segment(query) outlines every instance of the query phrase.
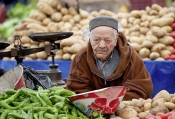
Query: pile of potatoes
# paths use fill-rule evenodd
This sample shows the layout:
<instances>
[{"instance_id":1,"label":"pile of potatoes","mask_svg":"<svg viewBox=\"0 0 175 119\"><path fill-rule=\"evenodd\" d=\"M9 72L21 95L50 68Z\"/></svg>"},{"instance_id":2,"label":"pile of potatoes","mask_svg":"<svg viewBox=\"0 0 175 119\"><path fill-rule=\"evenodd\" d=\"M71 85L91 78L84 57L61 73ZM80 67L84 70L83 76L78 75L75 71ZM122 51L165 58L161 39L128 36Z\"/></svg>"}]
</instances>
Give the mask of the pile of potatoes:
<instances>
[{"instance_id":1,"label":"pile of potatoes","mask_svg":"<svg viewBox=\"0 0 175 119\"><path fill-rule=\"evenodd\" d=\"M120 29L126 36L130 44L138 53L143 60L164 60L164 57L171 54L171 50L174 49L172 45L174 43L174 39L167 34L172 31L171 24L174 22L175 18L174 14L175 10L174 6L169 8L165 7L162 8L162 7L154 3L151 7L147 6L144 10L134 10L129 13L121 13L117 14L117 18L118 18L120 22L122 27Z\"/></svg>"},{"instance_id":2,"label":"pile of potatoes","mask_svg":"<svg viewBox=\"0 0 175 119\"><path fill-rule=\"evenodd\" d=\"M36 42L32 40L27 36L32 33L47 32L73 32L73 36L69 37L71 38L61 40L55 42L60 42L61 46L61 49L56 52L55 59L63 59L68 60L72 59L78 50L85 46L86 46L88 40L84 39L83 34L83 30L88 29L88 25L89 21L92 17L90 17L90 13L80 9L78 14L76 9L71 7L69 8L64 7L60 4L58 0L39 0L37 4L38 10L35 10L30 13L29 17L22 20L21 23L14 27L15 31L15 32L13 36L7 39L11 44L10 46L5 49L6 50L11 50L11 48L15 46L13 44L14 36L18 34L21 38L22 45L27 47L29 48L33 48L42 47L49 43L47 42ZM29 60L36 59L50 59L52 58L48 54L43 51L44 52L40 52L32 54L28 56L25 56L25 59ZM14 59L13 57L11 58L5 57L2 59Z\"/></svg>"},{"instance_id":3,"label":"pile of potatoes","mask_svg":"<svg viewBox=\"0 0 175 119\"><path fill-rule=\"evenodd\" d=\"M96 16L105 15L110 16L119 20L121 25L119 31L123 32L126 36L130 45L135 49L143 60L164 60L164 57L171 54L171 50L174 49L172 46L174 39L167 34L173 30L170 26L174 21L175 16L174 15L175 8L170 8L162 7L156 4L154 4L150 7L147 6L145 10L134 10L129 13L114 13L108 10L102 9L98 12L97 11L93 11L90 13L79 8L79 13L72 7L68 8L64 7L56 0L39 0L37 4L38 10L35 10L30 13L29 17L22 20L21 23L15 26L15 31L14 35L7 40L12 44L5 50L9 50L13 47L13 36L18 35L21 36L22 45L30 48L34 48L41 47L49 43L47 42L36 42L31 40L28 35L32 33L45 32L65 32L67 31L75 33L69 38L65 39L55 42L60 42L62 48L56 52L55 59L57 60L61 59L66 60L72 60L77 52L83 47L87 45L88 39L84 37L83 31L88 29L88 25L90 20ZM48 54L44 52L39 52L24 57L28 60L37 59L46 59L50 60L52 58ZM11 58L4 57L3 59L14 59L13 57Z\"/></svg>"},{"instance_id":4,"label":"pile of potatoes","mask_svg":"<svg viewBox=\"0 0 175 119\"><path fill-rule=\"evenodd\" d=\"M149 115L156 115L156 114L161 112L166 114L167 113L173 111L175 111L175 94L170 94L165 90L161 90L160 92L156 94L154 98L145 99L139 98L141 99L133 99L130 101L122 101L119 106L117 110L117 116L118 116L124 119L128 119L132 117L139 117L141 119L147 119L145 118Z\"/></svg>"}]
</instances>

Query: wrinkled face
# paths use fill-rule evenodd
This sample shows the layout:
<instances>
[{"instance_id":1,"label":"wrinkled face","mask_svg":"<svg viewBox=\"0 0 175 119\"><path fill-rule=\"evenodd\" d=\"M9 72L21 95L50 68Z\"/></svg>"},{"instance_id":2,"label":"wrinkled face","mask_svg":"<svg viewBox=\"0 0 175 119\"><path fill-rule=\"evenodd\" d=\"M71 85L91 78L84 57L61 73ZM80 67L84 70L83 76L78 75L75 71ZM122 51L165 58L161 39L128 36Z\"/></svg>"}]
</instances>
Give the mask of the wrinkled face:
<instances>
[{"instance_id":1,"label":"wrinkled face","mask_svg":"<svg viewBox=\"0 0 175 119\"><path fill-rule=\"evenodd\" d=\"M108 59L108 58L113 50L117 43L117 40L118 36L117 31L110 27L104 26L99 26L101 27L97 27L92 30L91 29L90 36L90 41L93 51L97 58L98 58L103 62Z\"/></svg>"}]
</instances>

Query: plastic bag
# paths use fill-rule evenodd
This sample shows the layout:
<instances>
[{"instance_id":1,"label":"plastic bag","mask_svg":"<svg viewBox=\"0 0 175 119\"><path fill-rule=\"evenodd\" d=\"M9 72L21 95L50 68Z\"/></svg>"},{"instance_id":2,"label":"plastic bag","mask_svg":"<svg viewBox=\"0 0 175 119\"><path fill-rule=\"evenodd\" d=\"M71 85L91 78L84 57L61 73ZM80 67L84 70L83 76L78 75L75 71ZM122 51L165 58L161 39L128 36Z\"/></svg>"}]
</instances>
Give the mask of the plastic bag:
<instances>
[{"instance_id":1,"label":"plastic bag","mask_svg":"<svg viewBox=\"0 0 175 119\"><path fill-rule=\"evenodd\" d=\"M33 69L29 67L24 67L23 75L25 80L26 87L31 89L36 90L38 89L38 86L42 87L43 89L47 89L52 87L52 83L49 77L46 75L39 74L38 72Z\"/></svg>"}]
</instances>

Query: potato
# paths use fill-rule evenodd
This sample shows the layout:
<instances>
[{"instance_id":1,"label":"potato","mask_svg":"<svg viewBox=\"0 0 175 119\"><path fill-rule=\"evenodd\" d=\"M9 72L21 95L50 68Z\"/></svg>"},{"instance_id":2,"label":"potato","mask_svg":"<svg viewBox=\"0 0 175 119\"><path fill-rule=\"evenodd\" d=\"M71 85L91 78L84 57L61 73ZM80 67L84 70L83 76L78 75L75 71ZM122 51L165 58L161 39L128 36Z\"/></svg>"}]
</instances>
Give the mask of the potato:
<instances>
[{"instance_id":1,"label":"potato","mask_svg":"<svg viewBox=\"0 0 175 119\"><path fill-rule=\"evenodd\" d=\"M82 17L78 14L77 14L73 16L74 21L76 22L80 22L81 18Z\"/></svg>"},{"instance_id":2,"label":"potato","mask_svg":"<svg viewBox=\"0 0 175 119\"><path fill-rule=\"evenodd\" d=\"M70 14L70 15L74 16L74 15L78 14L75 8L71 7L70 6L68 10Z\"/></svg>"},{"instance_id":3,"label":"potato","mask_svg":"<svg viewBox=\"0 0 175 119\"><path fill-rule=\"evenodd\" d=\"M160 57L160 54L157 52L151 52L149 56L149 57L151 60L155 60L156 58Z\"/></svg>"},{"instance_id":4,"label":"potato","mask_svg":"<svg viewBox=\"0 0 175 119\"><path fill-rule=\"evenodd\" d=\"M167 114L165 113L169 112L169 109L167 107L163 106L157 106L153 108L150 110L150 112L152 115L156 115L156 114L161 112Z\"/></svg>"},{"instance_id":5,"label":"potato","mask_svg":"<svg viewBox=\"0 0 175 119\"><path fill-rule=\"evenodd\" d=\"M46 18L46 15L43 13L39 11L36 10L31 12L30 13L29 17L39 21L41 21Z\"/></svg>"},{"instance_id":6,"label":"potato","mask_svg":"<svg viewBox=\"0 0 175 119\"><path fill-rule=\"evenodd\" d=\"M157 18L152 20L150 24L150 26L159 26L160 27L167 26L171 25L174 21L174 19L169 17L164 17L160 18Z\"/></svg>"},{"instance_id":7,"label":"potato","mask_svg":"<svg viewBox=\"0 0 175 119\"><path fill-rule=\"evenodd\" d=\"M71 56L72 55L68 53L64 53L66 54L63 54L62 58L64 59L62 60L70 60Z\"/></svg>"},{"instance_id":8,"label":"potato","mask_svg":"<svg viewBox=\"0 0 175 119\"><path fill-rule=\"evenodd\" d=\"M137 53L141 48L142 46L139 44L135 42L131 43L130 44Z\"/></svg>"},{"instance_id":9,"label":"potato","mask_svg":"<svg viewBox=\"0 0 175 119\"><path fill-rule=\"evenodd\" d=\"M76 43L74 44L70 47L70 51L69 52L73 54L77 53L82 47L83 46L79 43Z\"/></svg>"},{"instance_id":10,"label":"potato","mask_svg":"<svg viewBox=\"0 0 175 119\"><path fill-rule=\"evenodd\" d=\"M60 11L62 14L63 15L67 15L69 12L67 8L63 7L60 9Z\"/></svg>"},{"instance_id":11,"label":"potato","mask_svg":"<svg viewBox=\"0 0 175 119\"><path fill-rule=\"evenodd\" d=\"M55 55L54 59L55 57L55 60L59 60L63 59L63 56L61 55Z\"/></svg>"},{"instance_id":12,"label":"potato","mask_svg":"<svg viewBox=\"0 0 175 119\"><path fill-rule=\"evenodd\" d=\"M166 60L162 57L159 57L154 60L158 61L162 61Z\"/></svg>"},{"instance_id":13,"label":"potato","mask_svg":"<svg viewBox=\"0 0 175 119\"><path fill-rule=\"evenodd\" d=\"M59 1L56 7L56 9L60 11L62 7L61 3Z\"/></svg>"},{"instance_id":14,"label":"potato","mask_svg":"<svg viewBox=\"0 0 175 119\"><path fill-rule=\"evenodd\" d=\"M133 108L129 107L127 108L121 109L119 112L119 116L124 119L128 119L132 117L136 117L137 115L137 113Z\"/></svg>"},{"instance_id":15,"label":"potato","mask_svg":"<svg viewBox=\"0 0 175 119\"><path fill-rule=\"evenodd\" d=\"M88 18L89 14L87 11L80 9L80 16L83 18Z\"/></svg>"},{"instance_id":16,"label":"potato","mask_svg":"<svg viewBox=\"0 0 175 119\"><path fill-rule=\"evenodd\" d=\"M161 38L159 38L159 42L166 45L172 45L174 43L174 39L170 36L164 36Z\"/></svg>"},{"instance_id":17,"label":"potato","mask_svg":"<svg viewBox=\"0 0 175 119\"><path fill-rule=\"evenodd\" d=\"M175 48L174 47L170 45L171 46L166 46L166 48L164 49L171 51Z\"/></svg>"},{"instance_id":18,"label":"potato","mask_svg":"<svg viewBox=\"0 0 175 119\"><path fill-rule=\"evenodd\" d=\"M128 19L128 23L133 23L136 18L134 17L129 17ZM126 18L125 17L125 19L126 19Z\"/></svg>"},{"instance_id":19,"label":"potato","mask_svg":"<svg viewBox=\"0 0 175 119\"><path fill-rule=\"evenodd\" d=\"M38 2L37 5L38 9L44 13L48 15L52 15L55 11L49 4L42 2Z\"/></svg>"},{"instance_id":20,"label":"potato","mask_svg":"<svg viewBox=\"0 0 175 119\"><path fill-rule=\"evenodd\" d=\"M133 25L137 25L141 23L141 20L140 19L136 19L133 21Z\"/></svg>"},{"instance_id":21,"label":"potato","mask_svg":"<svg viewBox=\"0 0 175 119\"><path fill-rule=\"evenodd\" d=\"M27 26L28 29L34 29L39 30L44 32L48 32L48 31L47 27L41 25L36 23L29 23Z\"/></svg>"},{"instance_id":22,"label":"potato","mask_svg":"<svg viewBox=\"0 0 175 119\"><path fill-rule=\"evenodd\" d=\"M166 107L170 110L174 110L175 108L175 104L171 102L165 102L164 105Z\"/></svg>"},{"instance_id":23,"label":"potato","mask_svg":"<svg viewBox=\"0 0 175 119\"><path fill-rule=\"evenodd\" d=\"M158 42L158 38L156 36L152 35L147 35L146 38L146 40L152 41L153 43L157 43Z\"/></svg>"},{"instance_id":24,"label":"potato","mask_svg":"<svg viewBox=\"0 0 175 119\"><path fill-rule=\"evenodd\" d=\"M30 54L29 57L31 57L33 59L37 59L36 53L32 54Z\"/></svg>"},{"instance_id":25,"label":"potato","mask_svg":"<svg viewBox=\"0 0 175 119\"><path fill-rule=\"evenodd\" d=\"M152 9L148 6L146 6L146 11L148 14L151 10Z\"/></svg>"},{"instance_id":26,"label":"potato","mask_svg":"<svg viewBox=\"0 0 175 119\"><path fill-rule=\"evenodd\" d=\"M162 37L167 34L164 32L167 32L159 27L155 26L151 28L151 30L152 34L158 38Z\"/></svg>"},{"instance_id":27,"label":"potato","mask_svg":"<svg viewBox=\"0 0 175 119\"><path fill-rule=\"evenodd\" d=\"M160 28L163 29L167 31L167 33L173 32L172 31L172 27L170 26L164 26Z\"/></svg>"},{"instance_id":28,"label":"potato","mask_svg":"<svg viewBox=\"0 0 175 119\"><path fill-rule=\"evenodd\" d=\"M171 102L175 104L175 97L172 97L170 101Z\"/></svg>"},{"instance_id":29,"label":"potato","mask_svg":"<svg viewBox=\"0 0 175 119\"><path fill-rule=\"evenodd\" d=\"M139 18L140 18L141 14L142 13L138 10L132 10L130 13L132 17Z\"/></svg>"},{"instance_id":30,"label":"potato","mask_svg":"<svg viewBox=\"0 0 175 119\"><path fill-rule=\"evenodd\" d=\"M73 60L76 54L72 54L70 58L72 60Z\"/></svg>"},{"instance_id":31,"label":"potato","mask_svg":"<svg viewBox=\"0 0 175 119\"><path fill-rule=\"evenodd\" d=\"M41 24L41 21L38 21L39 20L33 19L33 18L25 18L21 20L21 22L22 24L19 25L19 26L17 26L18 27L17 29L19 29L19 27L22 27L22 28L20 28L21 30L22 28L26 28L26 27L28 23L37 23L37 24ZM20 26L21 25L21 26Z\"/></svg>"},{"instance_id":32,"label":"potato","mask_svg":"<svg viewBox=\"0 0 175 119\"><path fill-rule=\"evenodd\" d=\"M160 53L161 49L160 45L155 45L157 44L153 45L152 49L151 47L151 52L156 52Z\"/></svg>"},{"instance_id":33,"label":"potato","mask_svg":"<svg viewBox=\"0 0 175 119\"><path fill-rule=\"evenodd\" d=\"M70 51L70 47L66 46L67 47L63 47L63 53L69 53Z\"/></svg>"},{"instance_id":34,"label":"potato","mask_svg":"<svg viewBox=\"0 0 175 119\"><path fill-rule=\"evenodd\" d=\"M147 112L140 112L140 114L139 112L137 116L141 119L146 119L147 116L151 114Z\"/></svg>"},{"instance_id":35,"label":"potato","mask_svg":"<svg viewBox=\"0 0 175 119\"><path fill-rule=\"evenodd\" d=\"M148 49L153 47L154 44L152 44L154 43L149 40L144 40L141 45L143 46L141 47L147 48L148 48Z\"/></svg>"},{"instance_id":36,"label":"potato","mask_svg":"<svg viewBox=\"0 0 175 119\"><path fill-rule=\"evenodd\" d=\"M171 95L169 94L170 93L165 90L162 90L158 93L157 93L153 99L156 100L160 98L162 98L166 100L168 103L171 99Z\"/></svg>"},{"instance_id":37,"label":"potato","mask_svg":"<svg viewBox=\"0 0 175 119\"><path fill-rule=\"evenodd\" d=\"M54 22L50 22L47 27L50 33L51 32L56 32L58 30L57 26Z\"/></svg>"},{"instance_id":38,"label":"potato","mask_svg":"<svg viewBox=\"0 0 175 119\"><path fill-rule=\"evenodd\" d=\"M152 108L151 103L147 102L148 103L144 103L143 108L144 111L148 111Z\"/></svg>"},{"instance_id":39,"label":"potato","mask_svg":"<svg viewBox=\"0 0 175 119\"><path fill-rule=\"evenodd\" d=\"M131 104L131 106L138 107L142 107L143 105L143 104L140 100L136 99L132 99Z\"/></svg>"},{"instance_id":40,"label":"potato","mask_svg":"<svg viewBox=\"0 0 175 119\"><path fill-rule=\"evenodd\" d=\"M155 10L151 10L149 13L149 15L154 16L152 15L157 16L158 14L159 13Z\"/></svg>"},{"instance_id":41,"label":"potato","mask_svg":"<svg viewBox=\"0 0 175 119\"><path fill-rule=\"evenodd\" d=\"M171 51L167 50L161 50L160 52L160 56L163 57L169 56L171 53Z\"/></svg>"},{"instance_id":42,"label":"potato","mask_svg":"<svg viewBox=\"0 0 175 119\"><path fill-rule=\"evenodd\" d=\"M49 18L44 18L46 19L43 19L42 23L45 27L46 26L51 22L53 21Z\"/></svg>"},{"instance_id":43,"label":"potato","mask_svg":"<svg viewBox=\"0 0 175 119\"><path fill-rule=\"evenodd\" d=\"M141 48L139 52L139 56L142 58L148 58L150 53L150 50L147 48Z\"/></svg>"},{"instance_id":44,"label":"potato","mask_svg":"<svg viewBox=\"0 0 175 119\"><path fill-rule=\"evenodd\" d=\"M24 60L33 60L31 57L27 56L25 56Z\"/></svg>"},{"instance_id":45,"label":"potato","mask_svg":"<svg viewBox=\"0 0 175 119\"><path fill-rule=\"evenodd\" d=\"M139 25L135 25L129 28L129 32L139 31L140 27Z\"/></svg>"},{"instance_id":46,"label":"potato","mask_svg":"<svg viewBox=\"0 0 175 119\"><path fill-rule=\"evenodd\" d=\"M59 12L56 12L51 15L51 19L52 21L57 22L61 21L63 15Z\"/></svg>"},{"instance_id":47,"label":"potato","mask_svg":"<svg viewBox=\"0 0 175 119\"><path fill-rule=\"evenodd\" d=\"M145 35L150 29L146 27L140 27L140 33Z\"/></svg>"},{"instance_id":48,"label":"potato","mask_svg":"<svg viewBox=\"0 0 175 119\"><path fill-rule=\"evenodd\" d=\"M56 51L56 55L61 55L62 57L63 54L63 50L61 49Z\"/></svg>"},{"instance_id":49,"label":"potato","mask_svg":"<svg viewBox=\"0 0 175 119\"><path fill-rule=\"evenodd\" d=\"M166 49L166 45L161 43L155 43L155 45L159 45L161 47L161 51L162 50Z\"/></svg>"},{"instance_id":50,"label":"potato","mask_svg":"<svg viewBox=\"0 0 175 119\"><path fill-rule=\"evenodd\" d=\"M21 40L22 44L30 43L31 41L31 39L27 36L22 36Z\"/></svg>"},{"instance_id":51,"label":"potato","mask_svg":"<svg viewBox=\"0 0 175 119\"><path fill-rule=\"evenodd\" d=\"M36 54L37 58L42 59L46 59L48 55L46 55L48 54L44 51L40 52L37 52Z\"/></svg>"},{"instance_id":52,"label":"potato","mask_svg":"<svg viewBox=\"0 0 175 119\"><path fill-rule=\"evenodd\" d=\"M127 23L128 25L127 20L128 19L124 18L123 19L122 18L120 22L122 26L122 27L127 28Z\"/></svg>"},{"instance_id":53,"label":"potato","mask_svg":"<svg viewBox=\"0 0 175 119\"><path fill-rule=\"evenodd\" d=\"M133 31L135 32L130 32L130 36L140 36L140 32L138 31Z\"/></svg>"},{"instance_id":54,"label":"potato","mask_svg":"<svg viewBox=\"0 0 175 119\"><path fill-rule=\"evenodd\" d=\"M62 18L62 21L66 22L70 20L72 17L71 15L67 14L68 15L64 15Z\"/></svg>"},{"instance_id":55,"label":"potato","mask_svg":"<svg viewBox=\"0 0 175 119\"><path fill-rule=\"evenodd\" d=\"M162 8L159 12L159 16L161 17L167 14L168 11L167 8L163 7L165 8Z\"/></svg>"},{"instance_id":56,"label":"potato","mask_svg":"<svg viewBox=\"0 0 175 119\"><path fill-rule=\"evenodd\" d=\"M152 4L152 6L151 6L154 11L155 9L158 13L162 8L160 5L156 4Z\"/></svg>"},{"instance_id":57,"label":"potato","mask_svg":"<svg viewBox=\"0 0 175 119\"><path fill-rule=\"evenodd\" d=\"M60 5L59 1L55 0L49 0L47 1L50 6L54 8L56 8L59 3Z\"/></svg>"}]
</instances>

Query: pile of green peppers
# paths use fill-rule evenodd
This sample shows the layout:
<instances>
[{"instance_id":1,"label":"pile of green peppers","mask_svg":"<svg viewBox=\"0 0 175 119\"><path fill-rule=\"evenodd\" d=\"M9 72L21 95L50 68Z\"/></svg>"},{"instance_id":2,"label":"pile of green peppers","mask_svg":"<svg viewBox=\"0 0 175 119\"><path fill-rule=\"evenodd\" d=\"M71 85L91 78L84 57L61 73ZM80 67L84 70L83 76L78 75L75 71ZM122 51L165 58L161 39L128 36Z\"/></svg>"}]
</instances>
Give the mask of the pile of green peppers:
<instances>
[{"instance_id":1,"label":"pile of green peppers","mask_svg":"<svg viewBox=\"0 0 175 119\"><path fill-rule=\"evenodd\" d=\"M37 91L29 89L30 88L22 88L17 90L9 89L0 94L0 119L89 119L89 118L79 111L66 97L69 96L74 95L75 93L66 89L55 86L50 89L44 89L40 87L39 87ZM93 113L91 119L104 119L101 115L97 113Z\"/></svg>"}]
</instances>

